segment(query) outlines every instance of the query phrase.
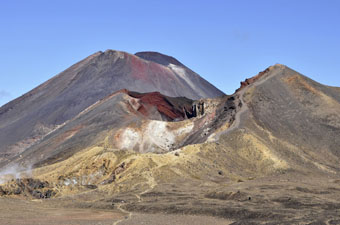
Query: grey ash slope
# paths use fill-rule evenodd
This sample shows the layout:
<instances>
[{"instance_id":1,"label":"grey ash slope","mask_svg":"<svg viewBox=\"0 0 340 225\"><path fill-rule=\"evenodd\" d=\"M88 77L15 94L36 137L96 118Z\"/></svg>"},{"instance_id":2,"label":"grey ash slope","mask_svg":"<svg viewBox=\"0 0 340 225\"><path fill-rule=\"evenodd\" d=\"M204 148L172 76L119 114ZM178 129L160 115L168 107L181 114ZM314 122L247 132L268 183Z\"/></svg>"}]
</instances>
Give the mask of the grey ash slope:
<instances>
[{"instance_id":1,"label":"grey ash slope","mask_svg":"<svg viewBox=\"0 0 340 225\"><path fill-rule=\"evenodd\" d=\"M259 79L245 89L243 95L244 102L247 108L240 117L240 126L228 133L221 135L220 142L227 147L235 150L248 148L253 150L235 152L247 160L243 161L235 158L234 162L239 161L240 171L244 171L248 168L253 168L253 172L261 176L274 171L278 168L284 168L305 173L315 173L338 174L340 170L339 162L340 158L340 94L337 89L320 84L283 65L275 65ZM260 160L252 160L252 154L259 154Z\"/></svg>"},{"instance_id":2,"label":"grey ash slope","mask_svg":"<svg viewBox=\"0 0 340 225\"><path fill-rule=\"evenodd\" d=\"M155 98L155 93L140 94L135 92L131 93L126 90L120 90L107 97L102 100L97 102L86 109L57 129L47 135L38 142L28 148L19 155L11 158L3 163L0 162L0 168L8 163L20 165L26 168L30 165L34 167L39 167L43 165L48 165L65 160L78 152L93 146L105 146L106 149L118 149L120 136L124 135L123 130L130 127L145 127L146 121L156 121L161 123L167 121L174 121L170 118L166 117L166 113L176 113L177 109L173 106L177 104L179 109L191 107L193 101L182 97L173 98L169 98L160 94L158 95L166 98L162 103L157 97L155 103L160 104L163 108L168 102L170 111L157 108L156 104L146 102L135 97L139 95L145 96L150 95ZM157 149L161 152L161 149L153 143L148 143L144 140L143 145L146 149ZM177 122L186 118L179 113L174 118ZM136 146L133 150L138 151L140 148ZM139 137L134 136L130 141Z\"/></svg>"},{"instance_id":3,"label":"grey ash slope","mask_svg":"<svg viewBox=\"0 0 340 225\"><path fill-rule=\"evenodd\" d=\"M185 67L183 64L176 59L170 56L165 55L157 52L146 51L144 52L139 52L135 53L135 55L146 60L155 62L162 65L168 66L170 63L176 65L180 66Z\"/></svg>"},{"instance_id":4,"label":"grey ash slope","mask_svg":"<svg viewBox=\"0 0 340 225\"><path fill-rule=\"evenodd\" d=\"M47 158L51 164L57 161L70 157L76 152L96 144L102 143L104 141L99 138L107 133L112 129L126 126L130 123L140 123L142 118L129 112L128 108L129 102L128 96L123 93L117 93L91 106L70 120L58 129L57 129L32 146L28 148L19 156L14 157L10 159L12 164L14 162L20 164L27 165L40 164L38 165L46 164ZM18 163L21 159L25 163Z\"/></svg>"},{"instance_id":5,"label":"grey ash slope","mask_svg":"<svg viewBox=\"0 0 340 225\"><path fill-rule=\"evenodd\" d=\"M225 94L219 90L214 86L206 80L190 69L173 57L169 56L156 52L139 52L134 55L139 57L148 61L163 65L169 68L179 76L178 78L183 82L180 82L186 85L185 89L186 93L179 96L187 97L195 100L201 98L210 98L219 97ZM168 96L178 97L178 95L174 95L170 92L167 92L167 88L165 86L161 92Z\"/></svg>"},{"instance_id":6,"label":"grey ash slope","mask_svg":"<svg viewBox=\"0 0 340 225\"><path fill-rule=\"evenodd\" d=\"M162 64L146 60L140 57L123 52L108 50L104 52L98 52L90 56L76 64L19 98L5 105L0 108L0 158L19 153L33 144L58 126L71 119L86 108L98 101L118 90L125 88L132 91L143 92L159 91L166 95L174 97L184 96L191 99L195 99L220 96L224 94L200 77L179 63L173 67L163 66L168 58L169 60L169 66L175 60L171 57L165 56L158 53L154 53L163 59Z\"/></svg>"}]
</instances>

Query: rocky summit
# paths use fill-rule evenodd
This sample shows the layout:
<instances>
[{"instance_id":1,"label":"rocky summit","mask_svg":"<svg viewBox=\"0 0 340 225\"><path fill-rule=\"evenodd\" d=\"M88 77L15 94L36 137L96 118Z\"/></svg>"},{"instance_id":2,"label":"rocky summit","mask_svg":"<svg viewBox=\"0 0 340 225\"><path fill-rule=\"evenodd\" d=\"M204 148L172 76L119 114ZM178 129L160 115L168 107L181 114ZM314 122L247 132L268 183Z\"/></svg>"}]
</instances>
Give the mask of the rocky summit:
<instances>
[{"instance_id":1,"label":"rocky summit","mask_svg":"<svg viewBox=\"0 0 340 225\"><path fill-rule=\"evenodd\" d=\"M123 52L108 50L93 54L24 95L0 108L0 199L1 217L11 216L11 207L22 210L26 217L25 224L45 223L48 217L33 220L42 206L46 208L46 215L55 219L55 224L69 224L55 215L67 212L76 224L196 224L340 224L340 88L322 85L283 65L277 64L242 82L233 95L226 95L174 58L155 52L143 52L133 55ZM86 215L81 218L76 215Z\"/></svg>"}]
</instances>

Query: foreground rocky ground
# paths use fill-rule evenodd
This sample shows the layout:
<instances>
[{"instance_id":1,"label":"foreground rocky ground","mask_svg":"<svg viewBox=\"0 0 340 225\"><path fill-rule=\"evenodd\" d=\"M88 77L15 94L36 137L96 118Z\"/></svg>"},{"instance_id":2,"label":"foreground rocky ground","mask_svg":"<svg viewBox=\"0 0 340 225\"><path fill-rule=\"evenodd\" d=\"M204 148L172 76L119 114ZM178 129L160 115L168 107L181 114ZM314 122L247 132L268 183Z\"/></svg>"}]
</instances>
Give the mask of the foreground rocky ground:
<instances>
[{"instance_id":1,"label":"foreground rocky ground","mask_svg":"<svg viewBox=\"0 0 340 225\"><path fill-rule=\"evenodd\" d=\"M132 224L248 224L340 224L340 178L291 173L281 174L281 175L264 178L233 181L225 181L222 175L219 181L202 183L186 182L180 179L173 183L161 183L144 191L124 192L112 196L97 189L64 197L36 200L24 200L9 198L0 198L0 214L1 224Z\"/></svg>"},{"instance_id":2,"label":"foreground rocky ground","mask_svg":"<svg viewBox=\"0 0 340 225\"><path fill-rule=\"evenodd\" d=\"M141 224L156 225L160 224L164 225L177 224L195 224L200 225L213 224L220 225L228 224L232 222L221 218L217 218L208 216L186 215L164 214L153 214L133 213L130 218L126 213L123 213L119 210L88 209L64 207L55 203L55 201L31 201L15 199L0 198L0 220L2 225L16 225L20 224L31 225L43 225L47 224L54 225L97 225L128 224Z\"/></svg>"}]
</instances>

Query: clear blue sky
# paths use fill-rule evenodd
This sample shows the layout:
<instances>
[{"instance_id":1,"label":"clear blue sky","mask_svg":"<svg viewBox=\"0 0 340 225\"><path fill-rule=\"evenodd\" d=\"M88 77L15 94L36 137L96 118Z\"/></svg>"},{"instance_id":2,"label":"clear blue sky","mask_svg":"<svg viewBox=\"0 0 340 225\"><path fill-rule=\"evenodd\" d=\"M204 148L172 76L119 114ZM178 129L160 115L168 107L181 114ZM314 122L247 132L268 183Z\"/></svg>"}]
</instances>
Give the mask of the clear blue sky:
<instances>
[{"instance_id":1,"label":"clear blue sky","mask_svg":"<svg viewBox=\"0 0 340 225\"><path fill-rule=\"evenodd\" d=\"M0 1L0 105L21 95L82 59L99 50L114 49L132 53L149 50L161 52L175 57L226 93L233 93L241 80L256 74L270 65L281 62L319 82L334 86L340 86L340 1L322 0L260 0L256 1L228 0L142 0L106 1L64 0L48 1L26 0L20 1L12 0Z\"/></svg>"}]
</instances>

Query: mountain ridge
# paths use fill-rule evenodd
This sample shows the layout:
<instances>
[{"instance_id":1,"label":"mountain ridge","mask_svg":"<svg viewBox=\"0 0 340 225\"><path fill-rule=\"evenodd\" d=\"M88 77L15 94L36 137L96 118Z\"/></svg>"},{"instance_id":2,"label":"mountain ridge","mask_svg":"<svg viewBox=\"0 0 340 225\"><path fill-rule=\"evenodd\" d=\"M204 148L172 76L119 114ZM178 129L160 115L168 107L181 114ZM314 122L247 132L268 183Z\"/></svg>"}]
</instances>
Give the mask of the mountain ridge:
<instances>
[{"instance_id":1,"label":"mountain ridge","mask_svg":"<svg viewBox=\"0 0 340 225\"><path fill-rule=\"evenodd\" d=\"M3 156L8 160L0 166L19 166L30 168L31 174L7 175L7 181L0 185L0 196L24 196L29 199L51 198L50 201L73 207L86 207L116 210L129 215L116 223L129 223L130 219L141 213L207 215L228 219L228 223L241 224L288 224L333 224L340 220L338 212L340 197L340 149L340 89L323 85L281 64L276 64L242 82L234 94L193 100L179 97L169 97L159 92L140 93L124 89L112 92L89 106L17 155ZM132 61L142 73L133 74L144 79L144 60L139 61L137 56L133 56ZM106 55L117 54L109 51ZM37 126L37 130L46 128Z\"/></svg>"}]
</instances>

